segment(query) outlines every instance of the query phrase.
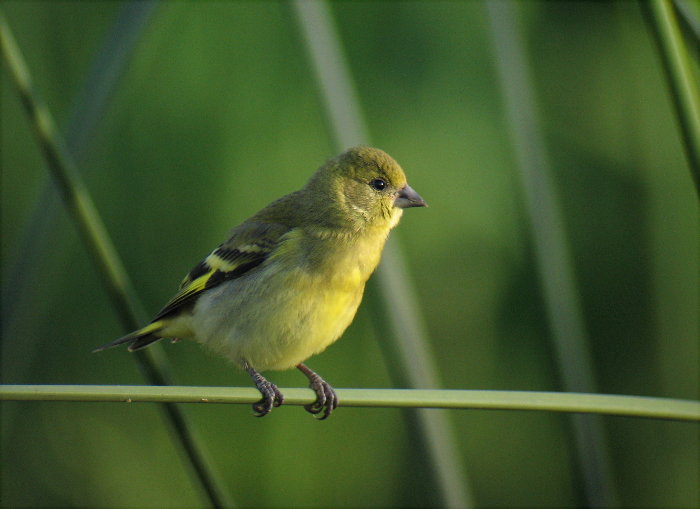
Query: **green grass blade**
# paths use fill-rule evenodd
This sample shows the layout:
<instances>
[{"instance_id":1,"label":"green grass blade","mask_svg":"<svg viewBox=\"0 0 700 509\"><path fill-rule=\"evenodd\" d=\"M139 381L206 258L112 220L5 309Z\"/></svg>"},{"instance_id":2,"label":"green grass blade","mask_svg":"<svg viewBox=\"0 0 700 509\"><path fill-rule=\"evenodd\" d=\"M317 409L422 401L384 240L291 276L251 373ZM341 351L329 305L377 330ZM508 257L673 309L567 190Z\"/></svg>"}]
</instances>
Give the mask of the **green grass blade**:
<instances>
[{"instance_id":1,"label":"green grass blade","mask_svg":"<svg viewBox=\"0 0 700 509\"><path fill-rule=\"evenodd\" d=\"M683 421L700 422L700 401L635 396L521 391L390 389L336 389L342 405L346 407L362 407L501 410L588 413L608 415ZM207 404L252 404L260 399L257 389L246 387L135 386L57 385L0 385L0 401L40 401L125 402L129 403L146 402L196 403ZM285 405L306 405L315 401L315 392L305 388L281 388L285 396Z\"/></svg>"},{"instance_id":2,"label":"green grass blade","mask_svg":"<svg viewBox=\"0 0 700 509\"><path fill-rule=\"evenodd\" d=\"M135 304L137 300L131 283L101 220L90 196L72 160L65 149L50 112L33 88L31 76L3 14L0 21L3 55L16 85L22 102L29 116L41 149L52 175L57 183L65 202L76 222L103 275L114 304L123 322L131 326L137 325Z\"/></svg>"},{"instance_id":3,"label":"green grass blade","mask_svg":"<svg viewBox=\"0 0 700 509\"><path fill-rule=\"evenodd\" d=\"M670 0L651 0L641 4L648 12L675 109L681 132L684 148L697 193L700 197L700 92L672 3Z\"/></svg>"},{"instance_id":4,"label":"green grass blade","mask_svg":"<svg viewBox=\"0 0 700 509\"><path fill-rule=\"evenodd\" d=\"M80 161L82 155L88 147L92 136L103 118L103 114L116 87L127 66L131 54L154 12L156 4L153 0L125 2L102 46L96 53L81 89L73 100L72 110L64 130L64 136L67 150L74 161ZM23 229L23 235L8 263L3 268L3 300L2 313L3 327L11 331L14 323L26 319L24 302L31 301L33 292L38 291L38 287L30 284L21 267L37 267L40 272L44 251L40 246L58 244L57 238L60 214L54 213L60 203L47 174L44 188L34 203L32 212ZM139 312L140 322L145 318L145 313Z\"/></svg>"},{"instance_id":5,"label":"green grass blade","mask_svg":"<svg viewBox=\"0 0 700 509\"><path fill-rule=\"evenodd\" d=\"M687 28L694 38L693 42L697 45L700 41L700 4L695 0L675 0L674 4L680 16L685 23Z\"/></svg>"},{"instance_id":6,"label":"green grass blade","mask_svg":"<svg viewBox=\"0 0 700 509\"><path fill-rule=\"evenodd\" d=\"M552 331L553 348L565 390L573 392L593 392L595 388L592 364L588 343L561 211L552 181L552 173L546 148L541 132L536 99L522 35L513 3L491 0L487 4L499 81L504 98L506 118L514 148L518 171L533 240L534 252L548 320ZM573 423L577 458L581 469L588 506L614 506L616 498L608 457L606 441L601 422L592 416L574 416Z\"/></svg>"},{"instance_id":7,"label":"green grass blade","mask_svg":"<svg viewBox=\"0 0 700 509\"><path fill-rule=\"evenodd\" d=\"M3 55L35 132L37 139L50 171L58 185L64 201L81 232L83 239L100 270L103 280L121 320L128 329L135 329L139 324L139 305L135 292L87 189L55 126L51 113L34 89L30 73L3 13L0 11L0 36ZM177 407L170 403L165 405L164 409L194 472L213 507L229 505L209 461L204 454L184 416ZM168 384L163 360L156 357L158 350L148 350L136 356L141 369L152 384Z\"/></svg>"},{"instance_id":8,"label":"green grass blade","mask_svg":"<svg viewBox=\"0 0 700 509\"><path fill-rule=\"evenodd\" d=\"M297 0L293 4L324 104L338 150L343 150L351 146L368 142L368 133L354 85L327 2ZM388 240L377 275L382 299L372 299L371 294L365 299L374 303L371 307L381 309L380 316L389 318L390 325L383 337L393 338L390 347L381 342L389 364L395 365L395 370L400 372L399 378L414 387L435 387L439 385L434 367L435 363L422 322L415 292L409 281L401 249L395 239ZM444 504L449 507L469 507L473 505L465 468L458 453L457 440L446 415L417 409L413 417L419 430L424 447L428 452ZM384 319L374 321L380 332L384 327ZM414 364L419 364L422 369L414 369Z\"/></svg>"}]
</instances>

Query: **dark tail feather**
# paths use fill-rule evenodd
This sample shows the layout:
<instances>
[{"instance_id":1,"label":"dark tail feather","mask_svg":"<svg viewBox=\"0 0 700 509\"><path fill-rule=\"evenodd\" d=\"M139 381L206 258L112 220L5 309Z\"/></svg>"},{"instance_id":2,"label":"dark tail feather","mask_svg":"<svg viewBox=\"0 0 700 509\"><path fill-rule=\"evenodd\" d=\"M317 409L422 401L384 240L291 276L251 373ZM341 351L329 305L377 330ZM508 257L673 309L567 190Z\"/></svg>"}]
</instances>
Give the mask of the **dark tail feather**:
<instances>
[{"instance_id":1,"label":"dark tail feather","mask_svg":"<svg viewBox=\"0 0 700 509\"><path fill-rule=\"evenodd\" d=\"M100 346L93 350L93 353L101 351L124 344L129 344L128 351L134 351L143 348L163 338L155 334L162 328L162 323L158 322L154 322L138 330L117 339L104 345Z\"/></svg>"},{"instance_id":2,"label":"dark tail feather","mask_svg":"<svg viewBox=\"0 0 700 509\"><path fill-rule=\"evenodd\" d=\"M163 338L151 333L146 335L138 337L127 349L131 352L144 348L153 343Z\"/></svg>"}]
</instances>

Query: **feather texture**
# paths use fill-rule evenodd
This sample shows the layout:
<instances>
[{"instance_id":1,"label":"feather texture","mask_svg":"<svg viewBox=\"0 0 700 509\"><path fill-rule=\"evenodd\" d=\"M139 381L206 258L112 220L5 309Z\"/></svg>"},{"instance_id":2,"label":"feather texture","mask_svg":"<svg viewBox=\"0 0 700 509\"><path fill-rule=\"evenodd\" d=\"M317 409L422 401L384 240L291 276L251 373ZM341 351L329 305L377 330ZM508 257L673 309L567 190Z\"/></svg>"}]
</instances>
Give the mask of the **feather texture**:
<instances>
[{"instance_id":1,"label":"feather texture","mask_svg":"<svg viewBox=\"0 0 700 509\"><path fill-rule=\"evenodd\" d=\"M264 397L255 412L262 416L283 400L281 393L255 370L299 368L309 377L320 401L306 409L313 413L323 412L326 418L338 402L329 385L301 363L307 358L322 351L342 334L351 322L361 301L366 281L377 267L389 231L396 226L405 208L425 205L420 196L408 186L402 168L389 156L380 150L367 147L356 147L329 161L315 172L304 187L273 202L232 230L228 239L197 264L182 281L177 292L146 326L97 349L98 350L128 343L130 351L142 348L162 338L190 337L228 358L249 372Z\"/></svg>"}]
</instances>

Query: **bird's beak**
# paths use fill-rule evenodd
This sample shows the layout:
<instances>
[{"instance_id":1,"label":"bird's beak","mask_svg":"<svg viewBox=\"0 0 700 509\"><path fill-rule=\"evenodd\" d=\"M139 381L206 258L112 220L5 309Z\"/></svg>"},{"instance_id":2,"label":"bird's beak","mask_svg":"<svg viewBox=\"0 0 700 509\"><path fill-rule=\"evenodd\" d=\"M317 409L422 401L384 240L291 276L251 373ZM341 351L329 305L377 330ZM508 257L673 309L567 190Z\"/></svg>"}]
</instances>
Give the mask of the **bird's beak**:
<instances>
[{"instance_id":1,"label":"bird's beak","mask_svg":"<svg viewBox=\"0 0 700 509\"><path fill-rule=\"evenodd\" d=\"M420 195L407 184L399 191L396 199L395 200L395 206L402 208L419 207L427 207L427 203L422 199Z\"/></svg>"}]
</instances>

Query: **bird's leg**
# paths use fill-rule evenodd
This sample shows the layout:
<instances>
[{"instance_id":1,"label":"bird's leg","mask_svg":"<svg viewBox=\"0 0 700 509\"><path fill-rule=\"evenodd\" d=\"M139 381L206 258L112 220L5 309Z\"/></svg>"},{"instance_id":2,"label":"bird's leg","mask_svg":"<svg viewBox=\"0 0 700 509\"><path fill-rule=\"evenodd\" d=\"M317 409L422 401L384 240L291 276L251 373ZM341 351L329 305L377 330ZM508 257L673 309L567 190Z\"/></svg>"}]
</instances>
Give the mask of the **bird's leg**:
<instances>
[{"instance_id":1,"label":"bird's leg","mask_svg":"<svg viewBox=\"0 0 700 509\"><path fill-rule=\"evenodd\" d=\"M300 364L296 366L310 381L309 387L316 393L317 397L316 402L303 406L307 411L315 415L319 415L323 411L323 415L318 419L323 420L330 416L334 409L338 406L339 400L333 388L324 380L320 376L303 364Z\"/></svg>"},{"instance_id":2,"label":"bird's leg","mask_svg":"<svg viewBox=\"0 0 700 509\"><path fill-rule=\"evenodd\" d=\"M267 380L244 360L242 366L249 374L262 395L262 399L258 402L252 405L253 410L256 417L262 417L268 414L272 408L280 406L284 400L283 396L276 386Z\"/></svg>"}]
</instances>

